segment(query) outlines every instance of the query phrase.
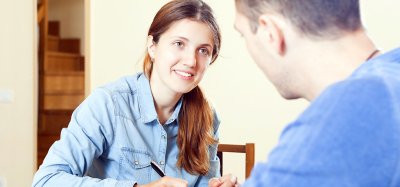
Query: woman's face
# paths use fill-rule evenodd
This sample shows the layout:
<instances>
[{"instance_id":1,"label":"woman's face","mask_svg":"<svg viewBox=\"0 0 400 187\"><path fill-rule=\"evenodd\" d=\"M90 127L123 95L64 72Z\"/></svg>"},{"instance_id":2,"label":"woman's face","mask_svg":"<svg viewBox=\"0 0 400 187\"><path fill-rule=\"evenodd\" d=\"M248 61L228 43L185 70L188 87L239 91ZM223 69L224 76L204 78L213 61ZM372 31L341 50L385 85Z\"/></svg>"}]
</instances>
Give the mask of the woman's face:
<instances>
[{"instance_id":1,"label":"woman's face","mask_svg":"<svg viewBox=\"0 0 400 187\"><path fill-rule=\"evenodd\" d=\"M165 91L171 91L180 94L186 93L190 91L199 84L207 68L211 62L213 47L213 33L207 24L187 19L182 19L171 24L170 28L160 36L158 43L154 43L151 35L148 40L148 53L153 59L153 69L151 75L151 80L152 86L158 86Z\"/></svg>"}]
</instances>

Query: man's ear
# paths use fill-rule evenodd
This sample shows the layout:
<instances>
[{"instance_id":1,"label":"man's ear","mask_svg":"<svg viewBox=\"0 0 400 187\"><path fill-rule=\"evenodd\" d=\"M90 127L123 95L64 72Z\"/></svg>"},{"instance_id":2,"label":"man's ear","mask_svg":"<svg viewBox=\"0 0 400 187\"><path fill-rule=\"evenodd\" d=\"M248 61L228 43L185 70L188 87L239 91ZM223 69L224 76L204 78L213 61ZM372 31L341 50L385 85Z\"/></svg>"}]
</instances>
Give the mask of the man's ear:
<instances>
[{"instance_id":1,"label":"man's ear","mask_svg":"<svg viewBox=\"0 0 400 187\"><path fill-rule=\"evenodd\" d=\"M275 19L277 17L266 15L261 15L259 18L259 32L263 32L264 35L269 43L269 44L277 54L282 55L285 53L285 40L282 29L279 25Z\"/></svg>"},{"instance_id":2,"label":"man's ear","mask_svg":"<svg viewBox=\"0 0 400 187\"><path fill-rule=\"evenodd\" d=\"M151 35L150 34L147 38L147 51L150 57L151 58L153 59L154 57L155 46L156 47L154 40L153 42L153 36Z\"/></svg>"}]
</instances>

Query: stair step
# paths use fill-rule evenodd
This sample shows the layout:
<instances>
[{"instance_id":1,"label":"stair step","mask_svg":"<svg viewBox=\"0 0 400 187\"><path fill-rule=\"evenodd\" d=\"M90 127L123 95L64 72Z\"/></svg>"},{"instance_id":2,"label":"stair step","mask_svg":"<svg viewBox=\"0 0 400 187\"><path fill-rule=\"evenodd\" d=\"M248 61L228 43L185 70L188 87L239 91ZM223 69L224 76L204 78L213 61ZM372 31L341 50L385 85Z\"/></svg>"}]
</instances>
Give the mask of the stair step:
<instances>
[{"instance_id":1,"label":"stair step","mask_svg":"<svg viewBox=\"0 0 400 187\"><path fill-rule=\"evenodd\" d=\"M37 165L38 167L42 164L44 159L47 154L48 151L42 151L38 150L37 155Z\"/></svg>"},{"instance_id":2,"label":"stair step","mask_svg":"<svg viewBox=\"0 0 400 187\"><path fill-rule=\"evenodd\" d=\"M60 139L60 134L56 135L39 135L38 138L38 150L47 152L51 146L55 141Z\"/></svg>"},{"instance_id":3,"label":"stair step","mask_svg":"<svg viewBox=\"0 0 400 187\"><path fill-rule=\"evenodd\" d=\"M58 21L49 21L48 24L48 35L60 36L60 22Z\"/></svg>"},{"instance_id":4,"label":"stair step","mask_svg":"<svg viewBox=\"0 0 400 187\"><path fill-rule=\"evenodd\" d=\"M41 110L39 111L43 114L50 115L72 115L72 114L74 110L62 109L58 110Z\"/></svg>"},{"instance_id":5,"label":"stair step","mask_svg":"<svg viewBox=\"0 0 400 187\"><path fill-rule=\"evenodd\" d=\"M47 47L48 51L56 52L69 53L80 54L80 39L74 38L70 38L64 39L57 36L49 35L48 34L47 41Z\"/></svg>"},{"instance_id":6,"label":"stair step","mask_svg":"<svg viewBox=\"0 0 400 187\"><path fill-rule=\"evenodd\" d=\"M59 135L62 129L67 127L70 121L73 110L44 110L40 112L40 121L38 130L38 134L41 135Z\"/></svg>"},{"instance_id":7,"label":"stair step","mask_svg":"<svg viewBox=\"0 0 400 187\"><path fill-rule=\"evenodd\" d=\"M76 108L84 99L84 94L45 94L44 97L44 109L47 110L72 110Z\"/></svg>"},{"instance_id":8,"label":"stair step","mask_svg":"<svg viewBox=\"0 0 400 187\"><path fill-rule=\"evenodd\" d=\"M42 163L44 159L47 154L49 149L54 142L60 139L60 135L59 134L57 135L38 135L37 144L38 145L37 152L37 163L39 167Z\"/></svg>"},{"instance_id":9,"label":"stair step","mask_svg":"<svg viewBox=\"0 0 400 187\"><path fill-rule=\"evenodd\" d=\"M84 77L84 72L82 71L79 71L75 72L46 72L44 75L44 93L47 94L63 94L61 93L70 94L84 94L84 86L85 82Z\"/></svg>"},{"instance_id":10,"label":"stair step","mask_svg":"<svg viewBox=\"0 0 400 187\"><path fill-rule=\"evenodd\" d=\"M81 53L80 44L80 39L70 38L66 39L61 39L59 45L59 51L70 53L75 53L79 54Z\"/></svg>"},{"instance_id":11,"label":"stair step","mask_svg":"<svg viewBox=\"0 0 400 187\"><path fill-rule=\"evenodd\" d=\"M84 70L83 58L79 54L71 53L57 52L47 51L46 54L46 60L44 64L44 70L45 72L50 71L80 71Z\"/></svg>"},{"instance_id":12,"label":"stair step","mask_svg":"<svg viewBox=\"0 0 400 187\"><path fill-rule=\"evenodd\" d=\"M47 38L47 50L52 51L59 51L59 44L60 44L59 40L60 40L58 36L56 36L48 35Z\"/></svg>"},{"instance_id":13,"label":"stair step","mask_svg":"<svg viewBox=\"0 0 400 187\"><path fill-rule=\"evenodd\" d=\"M63 76L79 76L84 75L84 71L48 71L43 74L45 75L54 76L58 75Z\"/></svg>"}]
</instances>

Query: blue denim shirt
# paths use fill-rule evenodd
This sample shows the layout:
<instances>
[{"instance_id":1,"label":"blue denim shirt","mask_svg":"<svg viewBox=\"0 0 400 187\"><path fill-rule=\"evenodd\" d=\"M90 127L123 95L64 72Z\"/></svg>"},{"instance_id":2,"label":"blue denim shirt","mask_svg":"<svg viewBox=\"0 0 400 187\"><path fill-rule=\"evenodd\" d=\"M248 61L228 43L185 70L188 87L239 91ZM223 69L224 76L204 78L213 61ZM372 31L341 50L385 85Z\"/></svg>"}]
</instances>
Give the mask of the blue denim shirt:
<instances>
[{"instance_id":1,"label":"blue denim shirt","mask_svg":"<svg viewBox=\"0 0 400 187\"><path fill-rule=\"evenodd\" d=\"M189 186L208 186L208 180L212 177L219 176L219 161L216 156L217 144L209 147L210 161L210 172L205 176L192 175L176 167L179 150L176 142L179 125L178 116L181 106L182 100L179 101L172 115L167 121L165 125L160 125L155 108L148 79L140 72L134 76L128 76L106 86L97 89L74 111L68 128L62 130L61 138L52 145L43 163L34 177L33 186L82 186L86 187L93 186L126 186L132 187L135 183L146 184L161 177L149 166L152 160L158 163L168 176L187 180ZM219 121L214 111L214 131L215 139L218 139L218 133Z\"/></svg>"},{"instance_id":2,"label":"blue denim shirt","mask_svg":"<svg viewBox=\"0 0 400 187\"><path fill-rule=\"evenodd\" d=\"M400 48L374 58L366 62L360 67L348 78L329 87L317 98L311 104L297 120L287 126L281 136L279 144L270 154L267 163L257 163L248 179L242 187L380 187L400 187Z\"/></svg>"}]
</instances>

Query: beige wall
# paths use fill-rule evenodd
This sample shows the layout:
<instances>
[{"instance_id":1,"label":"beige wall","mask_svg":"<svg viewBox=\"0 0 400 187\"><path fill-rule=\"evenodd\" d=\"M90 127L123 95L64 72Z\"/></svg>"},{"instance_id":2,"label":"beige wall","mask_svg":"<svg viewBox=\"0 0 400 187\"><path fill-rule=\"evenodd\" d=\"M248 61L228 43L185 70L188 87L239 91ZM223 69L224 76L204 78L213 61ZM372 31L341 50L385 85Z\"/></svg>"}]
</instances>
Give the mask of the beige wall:
<instances>
[{"instance_id":1,"label":"beige wall","mask_svg":"<svg viewBox=\"0 0 400 187\"><path fill-rule=\"evenodd\" d=\"M60 34L61 38L77 38L81 39L81 54L84 54L84 44L85 40L84 33L84 25L85 27L84 18L84 0L49 0L49 20L54 21L60 21Z\"/></svg>"},{"instance_id":2,"label":"beige wall","mask_svg":"<svg viewBox=\"0 0 400 187\"><path fill-rule=\"evenodd\" d=\"M91 60L89 65L90 83L91 89L115 79L125 74L130 74L137 70L139 61L144 51L147 27L149 27L152 19L151 15L160 8L163 2L168 2L165 0L155 0L138 3L138 1L126 0L121 0L117 2L110 0L106 1L90 1L91 7L85 13L89 13L90 19L88 22L90 29L90 34L86 40L90 40L90 50L84 53L91 53L86 57Z\"/></svg>"},{"instance_id":3,"label":"beige wall","mask_svg":"<svg viewBox=\"0 0 400 187\"><path fill-rule=\"evenodd\" d=\"M304 100L288 101L281 98L252 61L246 50L243 39L233 30L234 8L233 1L217 1L205 0L213 7L222 30L223 41L221 55L217 62L210 68L202 83L203 88L216 107L222 119L220 138L222 143L234 143L239 144L247 142L256 142L256 161L264 161L267 154L277 142L280 133L284 126L295 118L308 105ZM141 70L139 61L144 51L146 32L154 15L166 0L145 1L141 3L125 0L117 4L113 1L92 1L90 9L90 45L88 49L90 53L90 89L94 88L116 79L123 75L131 74ZM374 38L381 49L389 49L395 47L400 41L400 28L394 20L399 20L400 13L396 12L394 7L400 7L400 2L393 0L384 0L380 1L362 1L362 10L368 32ZM242 156L228 156L226 163L234 164L225 168L226 171L235 173L243 180L244 167L237 163L244 163Z\"/></svg>"},{"instance_id":4,"label":"beige wall","mask_svg":"<svg viewBox=\"0 0 400 187\"><path fill-rule=\"evenodd\" d=\"M1 180L7 180L7 187L15 187L30 186L32 180L35 164L36 129L36 96L35 87L37 78L36 67L34 60L35 55L34 50L34 29L35 23L34 19L36 4L31 0L14 0L10 1L0 1L0 67L0 91L8 90L13 93L13 101L8 103L0 103L0 176Z\"/></svg>"},{"instance_id":5,"label":"beige wall","mask_svg":"<svg viewBox=\"0 0 400 187\"><path fill-rule=\"evenodd\" d=\"M400 24L398 24L400 17L400 12L397 10L400 5L400 1L396 0L383 0L379 1L369 0L361 0L361 6L362 16L364 23L366 29L369 34L374 40L379 48L385 51L389 50L396 47L400 47Z\"/></svg>"}]
</instances>

